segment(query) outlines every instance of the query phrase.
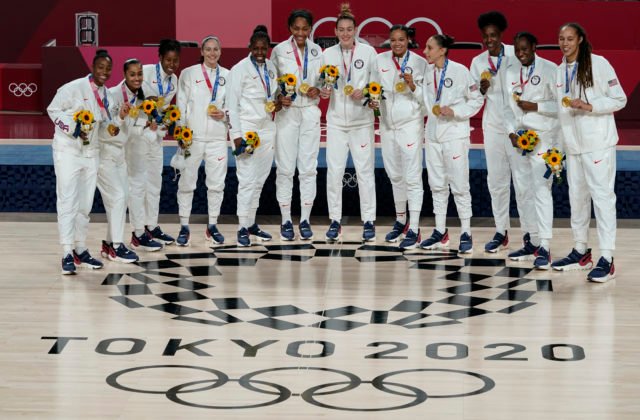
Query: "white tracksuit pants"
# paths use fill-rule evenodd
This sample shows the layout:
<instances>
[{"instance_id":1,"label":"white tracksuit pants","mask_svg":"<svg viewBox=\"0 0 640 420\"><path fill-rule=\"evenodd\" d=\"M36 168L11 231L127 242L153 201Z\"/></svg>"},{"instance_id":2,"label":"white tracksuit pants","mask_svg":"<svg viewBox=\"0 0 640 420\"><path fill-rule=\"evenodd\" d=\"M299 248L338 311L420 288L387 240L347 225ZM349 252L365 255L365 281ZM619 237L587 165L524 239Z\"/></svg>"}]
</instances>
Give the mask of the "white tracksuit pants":
<instances>
[{"instance_id":1,"label":"white tracksuit pants","mask_svg":"<svg viewBox=\"0 0 640 420\"><path fill-rule=\"evenodd\" d=\"M424 133L424 122L419 120L395 129L389 129L381 125L380 130L383 162L385 170L392 184L394 202L408 202L409 211L421 211L423 199L422 167L422 156Z\"/></svg>"},{"instance_id":2,"label":"white tracksuit pants","mask_svg":"<svg viewBox=\"0 0 640 420\"><path fill-rule=\"evenodd\" d=\"M342 199L343 181L348 155L350 151L355 166L358 184L360 202L361 218L363 222L375 220L376 214L375 166L374 135L373 124L365 127L345 129L331 127L327 128L326 156L327 160L327 197L330 219L340 221L342 217Z\"/></svg>"},{"instance_id":3,"label":"white tracksuit pants","mask_svg":"<svg viewBox=\"0 0 640 420\"><path fill-rule=\"evenodd\" d=\"M277 199L281 207L291 206L294 173L297 166L299 172L300 192L300 201L301 208L312 207L316 196L317 159L320 145L320 110L316 105L307 107L291 107L278 112L276 118L277 131L276 135L275 158L277 168L276 191Z\"/></svg>"},{"instance_id":4,"label":"white tracksuit pants","mask_svg":"<svg viewBox=\"0 0 640 420\"><path fill-rule=\"evenodd\" d=\"M268 130L257 130L261 142L260 146L256 149L252 155L243 155L236 157L236 171L238 179L237 214L239 218L254 217L259 205L259 201L263 186L270 173L274 157L275 130L272 129Z\"/></svg>"},{"instance_id":5,"label":"white tracksuit pants","mask_svg":"<svg viewBox=\"0 0 640 420\"><path fill-rule=\"evenodd\" d=\"M432 193L434 214L439 215L447 215L449 187L453 195L458 213L460 219L471 219L472 211L469 178L469 163L468 150L469 138L453 140L441 143L427 141L425 148L425 158L429 185Z\"/></svg>"},{"instance_id":6,"label":"white tracksuit pants","mask_svg":"<svg viewBox=\"0 0 640 420\"><path fill-rule=\"evenodd\" d=\"M106 239L108 242L123 243L126 218L128 194L129 191L127 166L125 162L118 163L112 160L101 159L98 172L97 185L102 197L106 212L108 222L108 226Z\"/></svg>"},{"instance_id":7,"label":"white tracksuit pants","mask_svg":"<svg viewBox=\"0 0 640 420\"><path fill-rule=\"evenodd\" d=\"M158 225L159 205L162 181L163 159L163 149L162 140L158 139L150 140L142 135L130 138L126 146L127 163L129 178L129 217L133 230L143 230L146 225L151 229Z\"/></svg>"},{"instance_id":8,"label":"white tracksuit pants","mask_svg":"<svg viewBox=\"0 0 640 420\"><path fill-rule=\"evenodd\" d=\"M200 141L195 139L190 148L191 155L185 159L185 167L181 172L178 184L177 198L180 218L189 218L191 214L193 197L197 182L199 168L203 159L205 162L205 170L206 178L209 224L216 224L219 216L224 193L225 179L227 172L228 161L227 157L228 151L226 141Z\"/></svg>"},{"instance_id":9,"label":"white tracksuit pants","mask_svg":"<svg viewBox=\"0 0 640 420\"><path fill-rule=\"evenodd\" d=\"M576 155L567 155L567 173L571 211L571 223L574 241L587 244L591 214L591 204L592 200L595 213L600 250L615 250L616 230L616 197L614 190L616 171L616 154L615 146L598 151Z\"/></svg>"},{"instance_id":10,"label":"white tracksuit pants","mask_svg":"<svg viewBox=\"0 0 640 420\"><path fill-rule=\"evenodd\" d=\"M520 150L513 147L507 134L488 130L484 130L484 141L487 170L487 181L490 194L493 214L497 233L510 229L510 217L509 213L510 203L510 185L513 178L522 232L537 232L537 224L535 220L535 211L530 207L521 204L530 199L526 196L531 193L527 167L520 164L522 156Z\"/></svg>"},{"instance_id":11,"label":"white tracksuit pants","mask_svg":"<svg viewBox=\"0 0 640 420\"><path fill-rule=\"evenodd\" d=\"M96 186L99 157L84 157L53 150L54 171L56 175L57 217L60 240L61 245L72 246L85 243L90 219L89 215L92 207Z\"/></svg>"}]
</instances>

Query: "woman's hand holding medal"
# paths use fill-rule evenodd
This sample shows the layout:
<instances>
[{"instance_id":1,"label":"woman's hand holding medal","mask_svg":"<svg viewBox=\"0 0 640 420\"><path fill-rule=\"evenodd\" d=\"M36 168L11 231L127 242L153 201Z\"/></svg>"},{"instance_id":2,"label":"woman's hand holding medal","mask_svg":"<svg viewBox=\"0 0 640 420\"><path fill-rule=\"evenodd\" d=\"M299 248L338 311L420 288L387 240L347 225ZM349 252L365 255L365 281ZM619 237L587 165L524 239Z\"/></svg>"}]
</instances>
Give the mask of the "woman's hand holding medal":
<instances>
[{"instance_id":1,"label":"woman's hand holding medal","mask_svg":"<svg viewBox=\"0 0 640 420\"><path fill-rule=\"evenodd\" d=\"M349 96L353 99L358 101L359 100L363 99L364 96L363 93L362 89L354 89L351 95Z\"/></svg>"},{"instance_id":2,"label":"woman's hand holding medal","mask_svg":"<svg viewBox=\"0 0 640 420\"><path fill-rule=\"evenodd\" d=\"M127 115L128 115L131 108L131 105L128 103L130 102L124 102L121 108L120 107L119 116L122 121Z\"/></svg>"},{"instance_id":3,"label":"woman's hand holding medal","mask_svg":"<svg viewBox=\"0 0 640 420\"><path fill-rule=\"evenodd\" d=\"M538 110L538 104L534 102L518 100L517 103L516 101L518 107L522 109L524 111L530 111L537 112Z\"/></svg>"},{"instance_id":4,"label":"woman's hand holding medal","mask_svg":"<svg viewBox=\"0 0 640 420\"><path fill-rule=\"evenodd\" d=\"M413 92L415 91L416 87L416 86L413 79L413 75L409 73L404 73L401 77L404 81L407 86Z\"/></svg>"}]
</instances>

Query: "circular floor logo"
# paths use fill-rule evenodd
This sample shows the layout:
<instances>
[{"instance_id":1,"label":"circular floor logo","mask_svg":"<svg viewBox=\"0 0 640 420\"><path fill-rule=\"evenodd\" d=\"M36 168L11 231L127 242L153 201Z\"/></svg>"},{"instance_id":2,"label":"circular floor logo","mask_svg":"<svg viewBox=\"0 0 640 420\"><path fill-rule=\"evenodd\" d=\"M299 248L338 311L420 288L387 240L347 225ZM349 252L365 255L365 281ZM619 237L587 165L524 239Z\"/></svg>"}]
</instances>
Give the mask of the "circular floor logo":
<instances>
[{"instance_id":1,"label":"circular floor logo","mask_svg":"<svg viewBox=\"0 0 640 420\"><path fill-rule=\"evenodd\" d=\"M548 279L527 278L532 268L506 267L504 259L474 258L460 258L456 252L402 253L395 247L364 244L360 242L340 242L333 245L318 241L309 244L271 245L240 249L232 245L217 247L210 252L168 253L161 260L137 262L137 272L107 275L102 284L116 289L118 293L110 298L129 308L148 308L172 315L175 320L222 327L230 324L247 323L277 330L287 330L306 327L340 331L347 331L372 324L397 326L409 329L435 327L460 323L467 318L492 314L508 315L535 305L534 297L539 292L552 292L552 282ZM353 260L354 264L367 264L400 262L406 264L408 270L424 270L430 274L424 278L436 284L436 297L410 297L384 307L366 307L356 304L309 311L294 302L285 305L257 306L249 298L219 294L216 289L216 278L222 279L223 274L218 268L227 266L254 267L277 260L289 264L304 264L311 259L344 258Z\"/></svg>"}]
</instances>

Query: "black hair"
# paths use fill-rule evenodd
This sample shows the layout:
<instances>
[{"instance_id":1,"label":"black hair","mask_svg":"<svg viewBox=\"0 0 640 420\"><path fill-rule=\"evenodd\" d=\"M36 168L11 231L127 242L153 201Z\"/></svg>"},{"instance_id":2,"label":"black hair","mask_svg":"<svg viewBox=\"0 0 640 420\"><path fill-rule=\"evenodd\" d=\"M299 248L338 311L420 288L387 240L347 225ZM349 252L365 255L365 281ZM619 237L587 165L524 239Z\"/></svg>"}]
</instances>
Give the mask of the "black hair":
<instances>
[{"instance_id":1,"label":"black hair","mask_svg":"<svg viewBox=\"0 0 640 420\"><path fill-rule=\"evenodd\" d=\"M253 32L250 38L249 46L251 47L256 42L259 40L265 40L268 46L269 45L271 44L270 36L269 38L267 27L264 25L257 25L253 31Z\"/></svg>"},{"instance_id":2,"label":"black hair","mask_svg":"<svg viewBox=\"0 0 640 420\"><path fill-rule=\"evenodd\" d=\"M538 41L536 37L532 34L528 32L518 32L514 37L514 45L519 39L523 38L527 40L531 45L537 45Z\"/></svg>"},{"instance_id":3,"label":"black hair","mask_svg":"<svg viewBox=\"0 0 640 420\"><path fill-rule=\"evenodd\" d=\"M446 34L436 34L432 36L432 37L441 48L446 48L445 56L448 56L449 48L455 43L455 39L452 37Z\"/></svg>"},{"instance_id":4,"label":"black hair","mask_svg":"<svg viewBox=\"0 0 640 420\"><path fill-rule=\"evenodd\" d=\"M353 23L355 27L357 24L355 17L352 12L350 8L350 4L348 3L342 3L340 6L340 12L337 18L336 23L336 27L341 20L351 20Z\"/></svg>"},{"instance_id":5,"label":"black hair","mask_svg":"<svg viewBox=\"0 0 640 420\"><path fill-rule=\"evenodd\" d=\"M578 48L578 55L576 60L578 67L576 77L582 88L586 89L593 86L593 77L591 56L592 50L592 45L588 40L586 31L581 25L575 22L571 22L562 26L560 30L566 27L570 27L574 29L577 35L582 38L582 42L579 43Z\"/></svg>"},{"instance_id":6,"label":"black hair","mask_svg":"<svg viewBox=\"0 0 640 420\"><path fill-rule=\"evenodd\" d=\"M159 56L163 56L171 51L175 51L179 55L181 51L181 46L179 42L174 39L162 39L160 42L158 52Z\"/></svg>"},{"instance_id":7,"label":"black hair","mask_svg":"<svg viewBox=\"0 0 640 420\"><path fill-rule=\"evenodd\" d=\"M490 11L480 15L477 20L478 27L481 30L490 25L496 26L500 32L504 32L507 27L507 20L505 16L501 12L497 11Z\"/></svg>"},{"instance_id":8,"label":"black hair","mask_svg":"<svg viewBox=\"0 0 640 420\"><path fill-rule=\"evenodd\" d=\"M306 20L309 26L313 26L313 18L312 14L309 10L303 9L296 9L291 12L288 18L288 27L292 27L294 23L297 18L302 18Z\"/></svg>"},{"instance_id":9,"label":"black hair","mask_svg":"<svg viewBox=\"0 0 640 420\"><path fill-rule=\"evenodd\" d=\"M404 32L406 37L409 39L411 38L409 31L410 33L410 31L408 27L404 25L398 24L391 26L389 33L391 33L390 34L397 30L400 30Z\"/></svg>"},{"instance_id":10,"label":"black hair","mask_svg":"<svg viewBox=\"0 0 640 420\"><path fill-rule=\"evenodd\" d=\"M111 62L113 61L111 57L106 49L98 49L95 54L92 64L95 65L98 60L98 59L103 58L107 59Z\"/></svg>"},{"instance_id":11,"label":"black hair","mask_svg":"<svg viewBox=\"0 0 640 420\"><path fill-rule=\"evenodd\" d=\"M125 61L123 67L123 72L127 73L126 72L130 66L136 64L141 65L141 61L139 59L135 58L130 58Z\"/></svg>"}]
</instances>

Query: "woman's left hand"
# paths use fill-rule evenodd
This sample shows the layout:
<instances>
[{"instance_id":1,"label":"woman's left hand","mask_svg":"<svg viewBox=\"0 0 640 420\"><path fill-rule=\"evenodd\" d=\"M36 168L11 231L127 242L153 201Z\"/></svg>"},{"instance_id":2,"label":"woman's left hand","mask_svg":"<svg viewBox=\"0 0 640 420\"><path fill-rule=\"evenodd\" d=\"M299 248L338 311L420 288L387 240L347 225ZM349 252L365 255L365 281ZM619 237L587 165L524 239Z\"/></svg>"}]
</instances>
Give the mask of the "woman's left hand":
<instances>
[{"instance_id":1,"label":"woman's left hand","mask_svg":"<svg viewBox=\"0 0 640 420\"><path fill-rule=\"evenodd\" d=\"M578 99L573 99L571 102L571 108L583 110L591 112L593 108L593 106L592 105L585 102L581 99L577 98Z\"/></svg>"},{"instance_id":2,"label":"woman's left hand","mask_svg":"<svg viewBox=\"0 0 640 420\"><path fill-rule=\"evenodd\" d=\"M538 110L538 104L534 102L518 100L516 105L524 111L530 111L537 112Z\"/></svg>"},{"instance_id":3,"label":"woman's left hand","mask_svg":"<svg viewBox=\"0 0 640 420\"><path fill-rule=\"evenodd\" d=\"M354 89L350 97L355 100L361 100L364 96L362 90L363 89Z\"/></svg>"},{"instance_id":4,"label":"woman's left hand","mask_svg":"<svg viewBox=\"0 0 640 420\"><path fill-rule=\"evenodd\" d=\"M440 116L445 117L454 117L455 115L454 110L448 106L442 106L440 110Z\"/></svg>"}]
</instances>

